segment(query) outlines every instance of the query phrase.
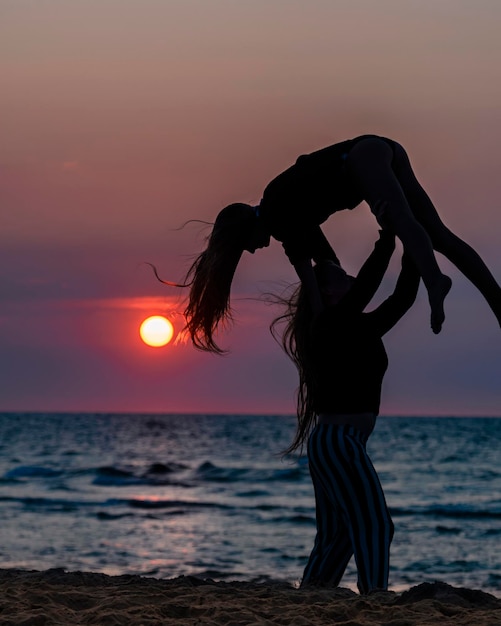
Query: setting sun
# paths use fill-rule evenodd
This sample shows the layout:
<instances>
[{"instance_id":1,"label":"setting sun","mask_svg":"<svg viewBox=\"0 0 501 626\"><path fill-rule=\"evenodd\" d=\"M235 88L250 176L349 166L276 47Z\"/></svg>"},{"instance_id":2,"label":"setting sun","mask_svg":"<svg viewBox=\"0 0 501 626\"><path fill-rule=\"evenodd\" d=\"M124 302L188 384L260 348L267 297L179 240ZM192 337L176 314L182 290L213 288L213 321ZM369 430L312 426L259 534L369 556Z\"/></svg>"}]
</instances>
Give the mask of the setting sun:
<instances>
[{"instance_id":1,"label":"setting sun","mask_svg":"<svg viewBox=\"0 0 501 626\"><path fill-rule=\"evenodd\" d=\"M158 315L149 317L142 322L139 331L142 340L148 345L154 347L161 347L169 343L173 337L174 329L172 323L166 318Z\"/></svg>"}]
</instances>

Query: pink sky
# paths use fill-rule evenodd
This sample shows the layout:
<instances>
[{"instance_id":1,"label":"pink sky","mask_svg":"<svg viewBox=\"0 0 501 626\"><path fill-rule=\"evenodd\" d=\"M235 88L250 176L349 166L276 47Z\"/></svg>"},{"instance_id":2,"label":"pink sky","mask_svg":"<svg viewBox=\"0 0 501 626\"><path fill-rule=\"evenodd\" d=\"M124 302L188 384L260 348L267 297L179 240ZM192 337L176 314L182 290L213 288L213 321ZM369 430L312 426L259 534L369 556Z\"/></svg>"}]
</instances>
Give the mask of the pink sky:
<instances>
[{"instance_id":1,"label":"pink sky","mask_svg":"<svg viewBox=\"0 0 501 626\"><path fill-rule=\"evenodd\" d=\"M296 373L267 331L275 310L253 299L296 278L278 244L243 259L235 280L236 327L220 339L232 351L224 359L204 354L183 343L155 350L140 343L138 325L147 315L182 310L182 295L157 283L142 262L151 260L167 279L181 280L191 258L204 244L199 224L176 230L188 218L213 220L220 207L232 201L257 202L267 182L302 154L365 132L387 135L405 144L416 171L447 224L479 251L497 278L501 279L500 159L501 131L501 4L492 1L434 0L312 0L308 1L159 0L29 0L0 3L0 74L2 78L0 165L1 226L0 231L0 410L32 410L293 413ZM421 288L417 305L386 340L390 360L381 409L383 414L501 415L501 345L499 329L483 298L440 256L439 262L455 281L445 309L448 316L442 335L434 336L429 329L426 296ZM355 211L332 216L325 230L346 266L354 273L371 247L378 228L365 205ZM396 257L383 291L391 289L398 263ZM181 320L178 314L172 318L178 332Z\"/></svg>"}]
</instances>

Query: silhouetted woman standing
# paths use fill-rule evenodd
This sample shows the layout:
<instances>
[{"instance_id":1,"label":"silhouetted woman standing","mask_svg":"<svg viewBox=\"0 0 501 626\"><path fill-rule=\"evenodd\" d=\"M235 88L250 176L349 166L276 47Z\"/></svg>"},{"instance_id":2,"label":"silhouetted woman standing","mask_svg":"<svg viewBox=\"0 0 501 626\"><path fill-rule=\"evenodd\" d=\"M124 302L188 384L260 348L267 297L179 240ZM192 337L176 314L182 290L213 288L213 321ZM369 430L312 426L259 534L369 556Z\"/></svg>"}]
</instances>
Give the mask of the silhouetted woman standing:
<instances>
[{"instance_id":1,"label":"silhouetted woman standing","mask_svg":"<svg viewBox=\"0 0 501 626\"><path fill-rule=\"evenodd\" d=\"M414 303L419 283L419 273L408 255L404 255L400 274L393 294L371 312L364 311L381 282L394 248L394 236L383 232L372 253L354 280L332 261L322 261L315 268L320 298L312 298L312 290L301 285L289 302L287 312L272 324L273 333L277 337L277 324L285 320L287 324L281 339L284 348L297 367L300 380L297 409L298 422L295 438L287 452L292 452L308 442L309 467L315 493L317 530L314 546L304 572L302 585L338 585L353 554L358 572L358 587L361 594L388 589L389 549L393 534L393 525L379 479L366 451L366 442L374 427L380 404L381 387L388 361L382 338Z\"/></svg>"},{"instance_id":2,"label":"silhouetted woman standing","mask_svg":"<svg viewBox=\"0 0 501 626\"><path fill-rule=\"evenodd\" d=\"M187 274L187 282L191 287L185 314L188 331L196 348L217 353L223 352L215 341L214 335L219 325L231 319L230 296L232 280L243 251L252 252L268 245L272 236L281 242L302 283L311 281L311 260L331 259L338 262L337 257L319 227L331 214L344 209L351 210L363 201L367 202L381 227L390 229L402 242L405 250L414 261L427 289L431 310L431 326L435 333L440 332L444 318L443 302L451 286L450 279L439 270L433 250L441 251L481 291L501 325L501 289L481 258L472 248L449 230L440 219L430 199L415 177L404 148L394 140L367 134L300 157L293 165L269 183L258 206L237 203L227 206L218 214L206 248L194 262Z\"/></svg>"}]
</instances>

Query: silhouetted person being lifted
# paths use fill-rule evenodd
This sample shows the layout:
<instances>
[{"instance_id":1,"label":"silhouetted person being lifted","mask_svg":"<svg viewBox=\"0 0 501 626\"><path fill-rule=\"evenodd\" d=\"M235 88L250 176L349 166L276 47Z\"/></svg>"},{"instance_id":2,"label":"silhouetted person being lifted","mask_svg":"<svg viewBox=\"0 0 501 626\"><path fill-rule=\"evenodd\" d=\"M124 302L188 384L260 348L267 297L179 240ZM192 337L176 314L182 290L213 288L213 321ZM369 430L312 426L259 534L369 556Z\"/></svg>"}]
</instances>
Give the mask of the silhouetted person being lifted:
<instances>
[{"instance_id":1,"label":"silhouetted person being lifted","mask_svg":"<svg viewBox=\"0 0 501 626\"><path fill-rule=\"evenodd\" d=\"M362 594L388 589L389 551L394 529L379 479L366 450L366 442L374 427L380 404L381 386L388 362L382 338L398 321L414 303L419 283L419 272L407 253L403 255L401 271L393 294L371 312L364 312L381 282L394 249L395 240L391 234L383 231L373 251L355 278L348 276L341 267L330 260L320 262L314 267L315 287L300 285L288 302L286 312L272 324L273 335L277 338L279 322L286 321L286 328L280 336L283 347L296 366L300 380L297 408L297 427L295 437L287 452L292 452L308 442L309 467L315 494L317 532L314 545L305 569L301 585L338 585L353 554L358 572L358 588Z\"/></svg>"},{"instance_id":2,"label":"silhouetted person being lifted","mask_svg":"<svg viewBox=\"0 0 501 626\"><path fill-rule=\"evenodd\" d=\"M206 247L189 269L186 282L190 285L189 301L185 311L188 330L195 347L217 353L222 353L213 336L217 328L231 317L230 294L233 277L243 251L253 252L268 245L272 236L281 242L300 279L307 285L312 279L312 260L319 261L329 259L339 263L335 253L319 227L333 213L345 209L352 210L363 201L367 202L381 227L395 233L414 262L427 289L431 310L431 326L434 333L440 332L444 318L444 300L451 286L450 278L441 272L434 255L434 249L442 253L482 292L501 326L501 288L478 254L444 225L430 199L415 177L405 150L399 143L387 138L370 135L363 135L299 157L295 163L269 183L258 206L237 203L227 206L218 214Z\"/></svg>"}]
</instances>

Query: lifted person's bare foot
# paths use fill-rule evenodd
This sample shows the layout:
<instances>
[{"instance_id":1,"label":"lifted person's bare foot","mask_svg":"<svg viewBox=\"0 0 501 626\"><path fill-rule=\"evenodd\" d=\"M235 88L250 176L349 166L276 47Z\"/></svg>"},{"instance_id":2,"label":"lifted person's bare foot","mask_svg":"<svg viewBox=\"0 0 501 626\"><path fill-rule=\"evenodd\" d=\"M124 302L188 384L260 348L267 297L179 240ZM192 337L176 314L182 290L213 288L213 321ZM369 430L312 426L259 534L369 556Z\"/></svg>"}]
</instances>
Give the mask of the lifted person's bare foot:
<instances>
[{"instance_id":1,"label":"lifted person's bare foot","mask_svg":"<svg viewBox=\"0 0 501 626\"><path fill-rule=\"evenodd\" d=\"M440 333L445 318L444 307L444 301L452 285L451 279L443 274L433 287L428 290L428 295L431 308L431 325L432 331L436 334Z\"/></svg>"}]
</instances>

